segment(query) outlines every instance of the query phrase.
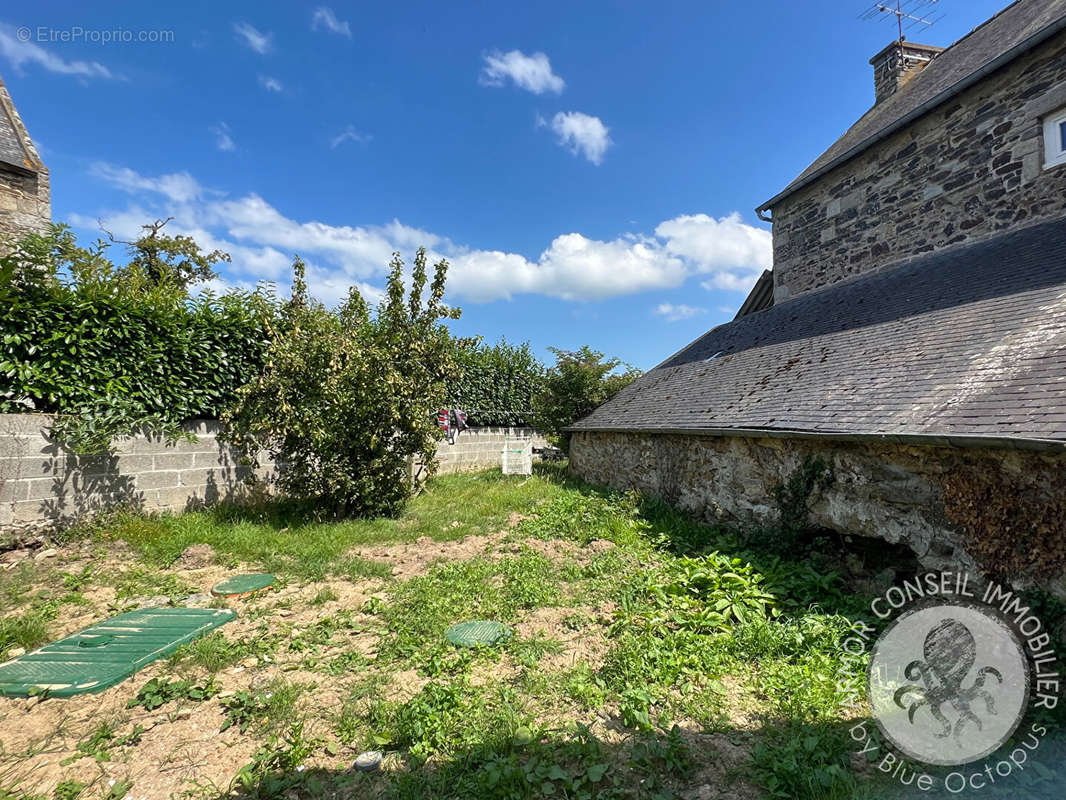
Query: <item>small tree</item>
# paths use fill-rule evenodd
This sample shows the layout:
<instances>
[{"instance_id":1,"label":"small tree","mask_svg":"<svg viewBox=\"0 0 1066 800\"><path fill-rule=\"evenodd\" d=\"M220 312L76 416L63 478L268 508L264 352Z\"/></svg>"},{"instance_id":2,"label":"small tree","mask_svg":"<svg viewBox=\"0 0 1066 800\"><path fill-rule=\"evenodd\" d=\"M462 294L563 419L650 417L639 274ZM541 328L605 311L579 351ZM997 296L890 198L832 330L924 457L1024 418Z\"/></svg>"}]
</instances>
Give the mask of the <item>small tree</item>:
<instances>
[{"instance_id":1,"label":"small tree","mask_svg":"<svg viewBox=\"0 0 1066 800\"><path fill-rule=\"evenodd\" d=\"M215 250L208 253L202 252L193 238L182 235L171 236L163 233L163 229L174 217L167 217L142 226L142 235L133 242L116 239L112 233L102 228L112 243L126 244L130 258L126 269L131 272L139 272L151 286L171 285L183 290L194 284L215 279L214 264L231 261L230 255L220 250Z\"/></svg>"},{"instance_id":2,"label":"small tree","mask_svg":"<svg viewBox=\"0 0 1066 800\"><path fill-rule=\"evenodd\" d=\"M453 341L442 319L458 319L460 312L442 304L448 262L438 262L427 297L423 297L428 277L425 249L418 249L407 293L404 286L404 261L395 253L390 267L385 298L373 314L355 286L337 311L330 311L307 294L303 262L295 260L292 299L281 310L281 330L276 332L263 374L240 390L235 408L226 416L227 438L252 458L264 448L279 466L278 485L292 497L324 504L327 510L342 515L397 514L411 494L408 458L420 457L431 466L440 434L432 413L445 402L445 379L455 370Z\"/></svg>"},{"instance_id":3,"label":"small tree","mask_svg":"<svg viewBox=\"0 0 1066 800\"><path fill-rule=\"evenodd\" d=\"M604 354L583 345L578 351L571 351L549 348L556 357L556 364L548 370L543 388L536 397L535 408L536 427L544 434L555 437L563 451L568 451L570 436L564 429L590 413L597 407L611 398L640 375L640 371L618 359L604 359Z\"/></svg>"}]
</instances>

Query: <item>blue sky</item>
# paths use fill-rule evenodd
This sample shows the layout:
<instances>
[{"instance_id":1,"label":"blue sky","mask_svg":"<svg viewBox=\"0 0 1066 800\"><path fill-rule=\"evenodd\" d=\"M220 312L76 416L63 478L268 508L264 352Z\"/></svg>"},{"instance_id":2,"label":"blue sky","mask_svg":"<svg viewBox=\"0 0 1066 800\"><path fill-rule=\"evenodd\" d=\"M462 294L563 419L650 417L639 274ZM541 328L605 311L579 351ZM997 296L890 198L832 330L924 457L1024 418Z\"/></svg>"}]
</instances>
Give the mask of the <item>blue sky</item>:
<instances>
[{"instance_id":1,"label":"blue sky","mask_svg":"<svg viewBox=\"0 0 1066 800\"><path fill-rule=\"evenodd\" d=\"M94 239L98 220L126 236L156 217L175 216L170 227L234 255L221 278L233 286L274 279L284 292L293 252L310 262L312 290L331 303L356 282L373 297L392 249L409 256L420 243L452 262L449 298L465 310L456 332L530 341L543 357L549 345L572 349L585 343L647 369L707 329L731 318L752 282L771 259L769 229L751 211L794 177L868 108L874 95L869 58L894 37L894 26L857 19L868 3L845 0L792 2L524 3L340 3L327 6L257 2L157 4L117 2L40 3L0 17L0 71L52 175L53 217ZM946 17L930 30L911 33L915 41L945 46L1008 4L1002 0L940 0Z\"/></svg>"}]
</instances>

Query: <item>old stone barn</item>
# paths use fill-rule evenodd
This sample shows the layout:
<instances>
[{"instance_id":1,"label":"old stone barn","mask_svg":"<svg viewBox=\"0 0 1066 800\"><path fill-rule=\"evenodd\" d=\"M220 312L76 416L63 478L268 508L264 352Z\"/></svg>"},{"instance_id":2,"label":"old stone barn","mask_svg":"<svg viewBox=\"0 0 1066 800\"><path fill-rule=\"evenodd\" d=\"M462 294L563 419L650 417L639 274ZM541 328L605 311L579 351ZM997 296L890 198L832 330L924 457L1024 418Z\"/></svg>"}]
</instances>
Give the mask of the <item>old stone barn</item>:
<instances>
[{"instance_id":1,"label":"old stone barn","mask_svg":"<svg viewBox=\"0 0 1066 800\"><path fill-rule=\"evenodd\" d=\"M715 328L665 361L575 426L571 450L571 469L592 481L649 492L708 518L763 524L781 513L774 490L820 462L832 471L832 482L811 492L811 524L909 545L927 566L976 565L1026 584L1035 581L1066 596L1066 277L1066 0L1020 0L945 50L897 41L873 57L876 104L793 182L758 209L772 214L774 263L733 322Z\"/></svg>"}]
</instances>

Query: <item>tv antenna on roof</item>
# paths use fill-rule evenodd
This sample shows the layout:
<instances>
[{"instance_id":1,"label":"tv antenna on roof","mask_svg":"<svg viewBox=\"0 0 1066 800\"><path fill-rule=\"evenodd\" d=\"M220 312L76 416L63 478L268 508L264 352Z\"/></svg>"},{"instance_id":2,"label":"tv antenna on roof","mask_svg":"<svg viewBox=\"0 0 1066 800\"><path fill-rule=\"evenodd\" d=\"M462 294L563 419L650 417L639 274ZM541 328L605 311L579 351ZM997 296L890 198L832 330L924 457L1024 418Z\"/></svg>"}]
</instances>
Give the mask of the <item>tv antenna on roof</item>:
<instances>
[{"instance_id":1,"label":"tv antenna on roof","mask_svg":"<svg viewBox=\"0 0 1066 800\"><path fill-rule=\"evenodd\" d=\"M930 27L943 18L945 14L935 15L935 10L939 4L939 0L897 0L893 3L889 0L878 2L858 16L862 19L869 20L886 16L895 16L900 44L905 40L905 32L919 26Z\"/></svg>"}]
</instances>

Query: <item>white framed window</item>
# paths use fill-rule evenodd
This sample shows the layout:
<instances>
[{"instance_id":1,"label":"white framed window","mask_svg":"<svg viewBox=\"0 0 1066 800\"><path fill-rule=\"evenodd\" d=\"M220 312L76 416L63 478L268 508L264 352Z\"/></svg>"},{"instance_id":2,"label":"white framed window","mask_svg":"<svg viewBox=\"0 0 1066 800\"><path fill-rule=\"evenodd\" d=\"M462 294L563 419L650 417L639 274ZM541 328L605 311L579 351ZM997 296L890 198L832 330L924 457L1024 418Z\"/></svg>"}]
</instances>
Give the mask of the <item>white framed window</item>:
<instances>
[{"instance_id":1,"label":"white framed window","mask_svg":"<svg viewBox=\"0 0 1066 800\"><path fill-rule=\"evenodd\" d=\"M1043 134L1045 155L1044 162L1045 169L1060 165L1066 164L1066 107L1044 117L1043 125Z\"/></svg>"}]
</instances>

